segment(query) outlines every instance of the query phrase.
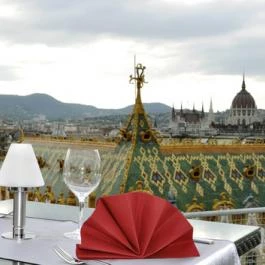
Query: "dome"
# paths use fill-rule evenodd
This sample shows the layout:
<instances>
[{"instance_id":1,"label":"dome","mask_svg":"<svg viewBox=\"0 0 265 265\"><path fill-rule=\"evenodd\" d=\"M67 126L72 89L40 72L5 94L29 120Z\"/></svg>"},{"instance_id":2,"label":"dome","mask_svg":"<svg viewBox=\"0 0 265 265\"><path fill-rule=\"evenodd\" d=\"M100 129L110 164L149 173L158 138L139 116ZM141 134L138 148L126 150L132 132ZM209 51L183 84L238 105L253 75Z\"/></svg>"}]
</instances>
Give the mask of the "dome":
<instances>
[{"instance_id":1,"label":"dome","mask_svg":"<svg viewBox=\"0 0 265 265\"><path fill-rule=\"evenodd\" d=\"M254 99L250 93L246 90L245 81L243 78L242 89L235 97L232 102L232 108L256 108L255 100Z\"/></svg>"}]
</instances>

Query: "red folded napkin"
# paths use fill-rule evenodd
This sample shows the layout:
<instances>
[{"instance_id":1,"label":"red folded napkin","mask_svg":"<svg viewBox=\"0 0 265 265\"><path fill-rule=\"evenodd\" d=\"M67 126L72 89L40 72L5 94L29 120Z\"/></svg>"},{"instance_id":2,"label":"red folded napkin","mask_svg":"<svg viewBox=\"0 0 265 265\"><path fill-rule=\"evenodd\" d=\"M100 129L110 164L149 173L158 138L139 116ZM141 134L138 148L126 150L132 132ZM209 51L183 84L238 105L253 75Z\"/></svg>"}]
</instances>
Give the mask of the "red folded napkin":
<instances>
[{"instance_id":1,"label":"red folded napkin","mask_svg":"<svg viewBox=\"0 0 265 265\"><path fill-rule=\"evenodd\" d=\"M81 243L76 245L76 254L79 259L99 259L156 258L177 258L199 256L199 253L192 239L193 229L191 225L178 209L165 200L161 198L142 192L131 192L126 194L108 196L100 198L97 203L95 211L92 215L83 225L81 229Z\"/></svg>"}]
</instances>

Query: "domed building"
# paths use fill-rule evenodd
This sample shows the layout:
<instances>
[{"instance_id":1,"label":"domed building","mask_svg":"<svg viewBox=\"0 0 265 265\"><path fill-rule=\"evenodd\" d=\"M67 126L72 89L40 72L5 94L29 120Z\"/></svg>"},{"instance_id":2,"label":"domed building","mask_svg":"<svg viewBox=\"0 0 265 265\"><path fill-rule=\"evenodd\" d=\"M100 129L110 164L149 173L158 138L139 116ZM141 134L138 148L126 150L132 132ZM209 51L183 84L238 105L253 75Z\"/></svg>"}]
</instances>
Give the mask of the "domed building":
<instances>
[{"instance_id":1,"label":"domed building","mask_svg":"<svg viewBox=\"0 0 265 265\"><path fill-rule=\"evenodd\" d=\"M243 76L242 88L240 92L237 93L232 102L229 115L227 119L226 124L237 125L249 125L255 122L260 122L259 114L257 108L255 101L252 95L246 90L245 77Z\"/></svg>"}]
</instances>

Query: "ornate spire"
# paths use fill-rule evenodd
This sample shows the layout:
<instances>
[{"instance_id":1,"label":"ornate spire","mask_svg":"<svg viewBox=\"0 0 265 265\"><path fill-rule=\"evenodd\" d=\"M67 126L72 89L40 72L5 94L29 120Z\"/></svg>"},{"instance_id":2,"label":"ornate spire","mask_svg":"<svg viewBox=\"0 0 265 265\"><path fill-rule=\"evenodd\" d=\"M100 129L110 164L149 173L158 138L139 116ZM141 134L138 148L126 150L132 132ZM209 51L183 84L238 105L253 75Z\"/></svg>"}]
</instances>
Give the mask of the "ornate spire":
<instances>
[{"instance_id":1,"label":"ornate spire","mask_svg":"<svg viewBox=\"0 0 265 265\"><path fill-rule=\"evenodd\" d=\"M174 121L175 119L175 109L173 104L171 116L171 120Z\"/></svg>"},{"instance_id":2,"label":"ornate spire","mask_svg":"<svg viewBox=\"0 0 265 265\"><path fill-rule=\"evenodd\" d=\"M126 149L127 150L126 157L125 161L124 170L122 173L121 186L123 191L127 191L131 190L136 183L146 183L143 181L143 177L140 171L138 162L136 160L139 156L141 152L145 152L146 147L149 150L154 150L151 148L158 148L159 146L157 135L158 133L153 127L150 123L148 119L141 100L141 89L145 83L145 78L144 73L145 67L140 64L136 64L134 76L130 74L130 82L135 81L136 86L137 90L137 94L133 111L129 118L126 126L120 129L120 136L118 149L122 150Z\"/></svg>"},{"instance_id":3,"label":"ornate spire","mask_svg":"<svg viewBox=\"0 0 265 265\"><path fill-rule=\"evenodd\" d=\"M183 108L182 103L181 101L181 106L180 113L181 117L183 114Z\"/></svg>"},{"instance_id":4,"label":"ornate spire","mask_svg":"<svg viewBox=\"0 0 265 265\"><path fill-rule=\"evenodd\" d=\"M212 99L212 97L210 101L210 105L209 112L212 113L213 113L213 108Z\"/></svg>"},{"instance_id":5,"label":"ornate spire","mask_svg":"<svg viewBox=\"0 0 265 265\"><path fill-rule=\"evenodd\" d=\"M204 108L203 101L202 104L201 117L204 118L205 117Z\"/></svg>"},{"instance_id":6,"label":"ornate spire","mask_svg":"<svg viewBox=\"0 0 265 265\"><path fill-rule=\"evenodd\" d=\"M244 91L246 90L245 79L245 71L243 74L242 88L243 92Z\"/></svg>"},{"instance_id":7,"label":"ornate spire","mask_svg":"<svg viewBox=\"0 0 265 265\"><path fill-rule=\"evenodd\" d=\"M141 64L137 64L137 65L135 68L135 76L130 75L130 84L134 79L136 82L137 93L136 100L134 110L136 112L140 113L144 113L143 105L142 105L140 89L143 87L144 83L148 83L144 81L146 80L145 79L144 72L146 67Z\"/></svg>"},{"instance_id":8,"label":"ornate spire","mask_svg":"<svg viewBox=\"0 0 265 265\"><path fill-rule=\"evenodd\" d=\"M134 145L141 143L148 143L153 142L157 145L157 135L156 137L157 132L152 129L152 125L150 124L144 109L141 99L141 89L145 83L145 78L144 73L145 67L141 64L136 64L134 76L130 74L130 83L135 80L137 90L137 94L134 107L133 112L130 116L128 121L126 127L120 129L120 133L122 137L122 139L132 143Z\"/></svg>"}]
</instances>

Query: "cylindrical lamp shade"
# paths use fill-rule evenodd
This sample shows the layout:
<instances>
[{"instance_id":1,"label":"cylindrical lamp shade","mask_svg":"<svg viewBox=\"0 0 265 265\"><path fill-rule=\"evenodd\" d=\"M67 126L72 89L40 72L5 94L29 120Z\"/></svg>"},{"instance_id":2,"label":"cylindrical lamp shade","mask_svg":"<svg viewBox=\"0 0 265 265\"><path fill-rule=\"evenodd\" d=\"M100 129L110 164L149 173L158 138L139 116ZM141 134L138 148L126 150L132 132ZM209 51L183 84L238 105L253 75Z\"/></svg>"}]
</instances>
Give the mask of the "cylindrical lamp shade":
<instances>
[{"instance_id":1,"label":"cylindrical lamp shade","mask_svg":"<svg viewBox=\"0 0 265 265\"><path fill-rule=\"evenodd\" d=\"M13 187L36 187L43 186L44 182L37 160L33 149L31 144L18 144L13 143L10 146L3 163L0 173L0 186Z\"/></svg>"}]
</instances>

